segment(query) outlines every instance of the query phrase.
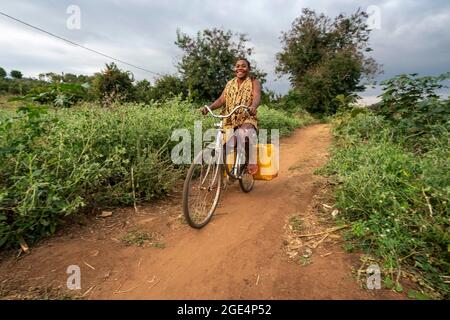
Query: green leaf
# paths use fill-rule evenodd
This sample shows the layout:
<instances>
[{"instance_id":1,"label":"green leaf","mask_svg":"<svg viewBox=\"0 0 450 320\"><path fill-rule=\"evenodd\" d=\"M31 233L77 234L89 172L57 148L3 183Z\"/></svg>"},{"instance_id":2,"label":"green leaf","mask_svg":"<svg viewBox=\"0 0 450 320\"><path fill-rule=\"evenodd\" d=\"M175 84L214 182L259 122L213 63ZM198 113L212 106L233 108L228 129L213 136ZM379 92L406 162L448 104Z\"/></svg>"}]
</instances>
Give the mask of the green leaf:
<instances>
[{"instance_id":1,"label":"green leaf","mask_svg":"<svg viewBox=\"0 0 450 320\"><path fill-rule=\"evenodd\" d=\"M423 300L430 300L431 298L427 295L421 292L419 292L415 290L410 289L409 291L408 289L408 295L407 293L408 298L412 299Z\"/></svg>"},{"instance_id":2,"label":"green leaf","mask_svg":"<svg viewBox=\"0 0 450 320\"><path fill-rule=\"evenodd\" d=\"M401 284L400 283L396 283L398 284L396 285L394 290L399 293L403 292L403 288Z\"/></svg>"},{"instance_id":3,"label":"green leaf","mask_svg":"<svg viewBox=\"0 0 450 320\"><path fill-rule=\"evenodd\" d=\"M390 276L386 276L383 281L386 288L388 289L392 289L394 286L394 282L391 278Z\"/></svg>"}]
</instances>

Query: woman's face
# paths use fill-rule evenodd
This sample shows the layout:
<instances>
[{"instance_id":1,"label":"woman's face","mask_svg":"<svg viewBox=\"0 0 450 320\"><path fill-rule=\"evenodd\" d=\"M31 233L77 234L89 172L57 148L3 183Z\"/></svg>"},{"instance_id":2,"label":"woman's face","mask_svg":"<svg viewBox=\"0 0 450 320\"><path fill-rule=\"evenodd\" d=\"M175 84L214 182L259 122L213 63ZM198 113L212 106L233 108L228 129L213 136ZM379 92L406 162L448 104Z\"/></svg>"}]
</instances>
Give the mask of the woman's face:
<instances>
[{"instance_id":1,"label":"woman's face","mask_svg":"<svg viewBox=\"0 0 450 320\"><path fill-rule=\"evenodd\" d=\"M235 65L235 72L237 77L241 79L242 79L246 78L249 72L249 68L250 69L246 61L244 60L238 60Z\"/></svg>"}]
</instances>

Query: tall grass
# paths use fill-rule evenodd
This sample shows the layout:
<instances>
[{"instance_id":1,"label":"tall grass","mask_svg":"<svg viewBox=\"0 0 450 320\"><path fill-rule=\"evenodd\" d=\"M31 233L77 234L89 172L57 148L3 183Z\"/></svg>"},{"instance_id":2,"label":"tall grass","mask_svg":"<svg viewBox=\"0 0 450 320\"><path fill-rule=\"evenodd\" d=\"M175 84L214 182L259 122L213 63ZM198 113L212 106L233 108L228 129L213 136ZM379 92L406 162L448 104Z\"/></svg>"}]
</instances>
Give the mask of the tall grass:
<instances>
[{"instance_id":1,"label":"tall grass","mask_svg":"<svg viewBox=\"0 0 450 320\"><path fill-rule=\"evenodd\" d=\"M449 275L450 261L449 205L450 191L450 155L448 147L449 134L446 126L433 126L434 138L429 140L419 149L428 151L419 152L408 136L404 134L382 117L368 111L352 115L347 113L335 118L333 133L335 137L335 143L332 159L321 171L336 180L337 186L335 190L336 206L341 209L344 219L352 223L352 228L348 236L356 241L357 246L384 261L386 283L396 282L398 270L404 270L416 276L425 289L441 297L448 297L450 290L445 277ZM402 291L399 282L395 288Z\"/></svg>"}]
</instances>

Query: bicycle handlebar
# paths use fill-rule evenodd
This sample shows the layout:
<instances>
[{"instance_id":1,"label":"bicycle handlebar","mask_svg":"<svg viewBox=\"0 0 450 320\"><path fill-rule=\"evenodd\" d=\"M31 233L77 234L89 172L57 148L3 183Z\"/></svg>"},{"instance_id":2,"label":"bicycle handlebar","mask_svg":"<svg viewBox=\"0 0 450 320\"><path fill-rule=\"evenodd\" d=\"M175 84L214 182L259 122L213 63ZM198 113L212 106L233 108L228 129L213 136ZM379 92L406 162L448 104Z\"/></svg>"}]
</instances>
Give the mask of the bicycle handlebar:
<instances>
[{"instance_id":1,"label":"bicycle handlebar","mask_svg":"<svg viewBox=\"0 0 450 320\"><path fill-rule=\"evenodd\" d=\"M209 112L213 117L217 118L221 118L221 119L230 117L236 110L242 107L247 113L249 108L245 105L239 105L234 108L228 115L215 115L210 108L206 105L203 107L206 107Z\"/></svg>"}]
</instances>

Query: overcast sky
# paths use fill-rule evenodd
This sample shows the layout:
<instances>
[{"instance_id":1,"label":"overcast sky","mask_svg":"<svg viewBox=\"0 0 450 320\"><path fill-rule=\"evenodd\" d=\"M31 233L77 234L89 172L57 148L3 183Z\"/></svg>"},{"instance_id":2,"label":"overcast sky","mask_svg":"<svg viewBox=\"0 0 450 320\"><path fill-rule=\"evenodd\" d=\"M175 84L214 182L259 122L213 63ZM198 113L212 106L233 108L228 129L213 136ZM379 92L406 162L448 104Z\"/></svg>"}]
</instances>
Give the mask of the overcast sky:
<instances>
[{"instance_id":1,"label":"overcast sky","mask_svg":"<svg viewBox=\"0 0 450 320\"><path fill-rule=\"evenodd\" d=\"M450 1L445 0L425 1L404 0L360 1L340 0L336 1L314 0L266 0L176 0L171 1L153 0L116 0L76 1L48 0L20 1L0 0L0 11L51 32L112 56L153 71L164 74L176 72L176 64L182 53L174 44L177 28L186 33L193 35L198 31L207 28L217 27L247 34L251 40L250 45L255 48L253 59L261 69L268 73L266 87L283 94L290 88L287 79L277 79L274 70L276 65L275 54L280 51L280 36L282 31L288 31L293 20L301 14L302 8L308 7L332 17L340 13L354 13L359 6L365 11L371 6L371 22L375 23L370 42L373 49L373 57L383 65L384 73L378 81L398 74L416 72L425 75L436 75L450 70ZM79 74L91 74L100 70L109 59L73 46L27 27L0 15L0 66L9 71L13 69L21 70L25 76L35 76L43 72L69 72ZM67 29L67 21L71 15L66 12L70 5L78 6L81 12L80 29ZM155 76L119 63L120 68L131 70L137 79L153 80ZM369 96L378 94L378 90L368 90L364 95Z\"/></svg>"}]
</instances>

